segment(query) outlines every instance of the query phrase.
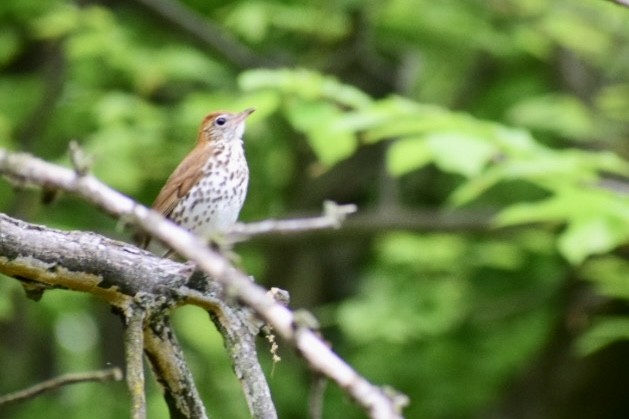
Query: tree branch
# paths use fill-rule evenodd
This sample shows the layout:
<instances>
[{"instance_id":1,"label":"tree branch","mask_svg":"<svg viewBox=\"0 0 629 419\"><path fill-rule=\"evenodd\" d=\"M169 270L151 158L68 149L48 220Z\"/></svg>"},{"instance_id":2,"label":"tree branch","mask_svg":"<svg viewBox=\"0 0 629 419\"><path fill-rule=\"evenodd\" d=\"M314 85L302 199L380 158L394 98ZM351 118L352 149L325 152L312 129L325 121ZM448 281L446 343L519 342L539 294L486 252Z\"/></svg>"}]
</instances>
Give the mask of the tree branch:
<instances>
[{"instance_id":1,"label":"tree branch","mask_svg":"<svg viewBox=\"0 0 629 419\"><path fill-rule=\"evenodd\" d=\"M123 377L122 372L118 367L108 369L90 372L73 373L62 375L40 383L26 389L5 395L0 397L0 406L32 398L37 396L44 392L56 389L65 385L95 381L100 382L113 380L114 381L120 381Z\"/></svg>"},{"instance_id":2,"label":"tree branch","mask_svg":"<svg viewBox=\"0 0 629 419\"><path fill-rule=\"evenodd\" d=\"M255 339L259 331L259 324L256 328L255 320L249 310L222 303L221 316L215 311L209 312L214 323L223 336L231 361L233 369L242 386L248 406L253 418L260 419L273 419L278 417L263 371L257 357Z\"/></svg>"},{"instance_id":3,"label":"tree branch","mask_svg":"<svg viewBox=\"0 0 629 419\"><path fill-rule=\"evenodd\" d=\"M170 324L169 316L162 314L155 314L148 322L144 330L145 353L150 362L155 376L159 383L165 391L165 398L171 418L181 418L208 419L205 409L197 390L191 373L186 364L183 353Z\"/></svg>"},{"instance_id":4,"label":"tree branch","mask_svg":"<svg viewBox=\"0 0 629 419\"><path fill-rule=\"evenodd\" d=\"M308 231L335 228L339 228L347 216L356 212L357 208L354 204L339 205L331 201L324 202L324 213L321 217L300 218L284 220L265 220L260 222L248 223L238 223L232 227L228 234L238 241L250 238L257 235L279 234L302 233Z\"/></svg>"},{"instance_id":5,"label":"tree branch","mask_svg":"<svg viewBox=\"0 0 629 419\"><path fill-rule=\"evenodd\" d=\"M223 287L214 281L209 280L206 276L195 273L190 280L191 286L195 289L181 290L177 298L206 309L215 325L223 337L225 346L231 361L233 370L240 381L249 410L253 418L268 419L277 418L277 412L273 403L266 378L258 360L255 339L259 332L262 322L248 309L238 304L230 298L226 298Z\"/></svg>"},{"instance_id":6,"label":"tree branch","mask_svg":"<svg viewBox=\"0 0 629 419\"><path fill-rule=\"evenodd\" d=\"M126 376L127 384L131 398L131 419L142 419L146 418L146 402L144 386L145 382L142 356L144 347L143 334L143 328L145 316L145 312L143 309L131 306L131 312L125 315L125 344Z\"/></svg>"},{"instance_id":7,"label":"tree branch","mask_svg":"<svg viewBox=\"0 0 629 419\"><path fill-rule=\"evenodd\" d=\"M153 313L151 328L143 326L142 339L137 337L137 323L134 327L133 337L127 336L126 347L129 386L137 386L137 371L132 371L142 366L130 366L137 362L137 352L128 357L139 339L144 342L144 349L154 371L161 375L159 382L165 390L165 397L172 412L172 406L193 406L183 411L190 413L204 409L186 365L179 362L181 351L176 340L165 342L163 337L153 335L154 331L170 330L167 324L160 324L164 312L177 303L176 290L185 286L194 268L166 259L160 259L131 245L108 239L93 233L75 232L64 232L22 222L0 213L0 272L27 282L32 290L38 285L42 288L61 288L84 292L103 298L127 318L133 317L132 313L140 307L148 314ZM136 388L132 392L132 404L137 406L138 396L135 392ZM180 413L177 417L200 417Z\"/></svg>"},{"instance_id":8,"label":"tree branch","mask_svg":"<svg viewBox=\"0 0 629 419\"><path fill-rule=\"evenodd\" d=\"M233 297L249 307L281 336L293 345L314 370L328 377L343 389L374 418L399 418L401 405L404 398L396 396L370 383L362 377L331 350L327 343L311 330L298 326L291 311L268 296L264 289L251 281L248 276L235 269L227 259L210 249L197 237L123 195L106 186L90 175L81 176L74 171L62 168L23 154L13 154L0 149L0 172L20 183L43 185L75 193L107 212L130 221L166 244L182 256L195 263L197 267L223 286L228 297ZM10 256L0 257L0 272L7 272L11 275L35 279L50 275L49 267L29 264L22 255L33 255L38 242L27 242L17 246L27 246L26 252L18 253L11 243L3 239L0 243L0 254ZM87 276L84 284L79 285L83 290L109 296L114 292L114 297L121 293L103 288L100 279ZM142 265L149 257L137 248L127 245L118 245L113 250L127 249L140 256ZM61 257L48 262L53 264L53 271L68 269L64 264L64 255L57 255ZM99 265L106 264L103 274L110 270L111 257L99 261ZM127 276L139 267L126 265L127 271L120 274ZM80 239L72 244L76 253L83 254L76 246L84 240ZM155 290L154 272L150 277L153 283L146 288ZM155 293L159 295L165 293L162 288ZM6 234L2 227L0 235ZM15 267L16 259L20 269Z\"/></svg>"}]
</instances>

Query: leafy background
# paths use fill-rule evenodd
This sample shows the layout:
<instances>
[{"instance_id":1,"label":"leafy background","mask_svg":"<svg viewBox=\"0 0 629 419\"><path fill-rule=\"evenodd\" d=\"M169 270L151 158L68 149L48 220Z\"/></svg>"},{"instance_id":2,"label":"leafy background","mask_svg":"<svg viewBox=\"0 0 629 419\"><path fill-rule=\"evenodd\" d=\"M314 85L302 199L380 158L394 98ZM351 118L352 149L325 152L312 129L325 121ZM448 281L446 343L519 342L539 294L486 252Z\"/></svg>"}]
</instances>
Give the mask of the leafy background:
<instances>
[{"instance_id":1,"label":"leafy background","mask_svg":"<svg viewBox=\"0 0 629 419\"><path fill-rule=\"evenodd\" d=\"M325 199L359 204L360 211L341 230L293 237L266 237L237 247L246 268L261 284L289 289L293 306L313 310L335 349L371 381L393 386L411 397L407 417L442 418L617 418L629 416L628 388L629 206L627 177L629 170L629 10L604 0L494 0L282 1L143 0L137 1L8 0L0 3L0 147L32 153L54 162L67 163L67 142L76 138L93 157L96 176L148 205L172 169L193 144L198 123L209 110L257 108L247 124L246 145L252 176L249 194L241 219L246 221L316 214ZM3 277L0 283L0 394L12 391L57 374L123 364L120 324L102 302L63 291L48 292L39 304L26 299L16 282ZM185 308L175 314L176 327L210 413L219 418L247 417L246 409L218 336L200 310ZM127 416L128 402L123 383L71 386L0 413L10 418L114 418ZM0 181L0 212L58 228L91 230L128 241L129 235L118 223L69 195L45 207L38 192L18 190ZM260 350L281 418L305 418L311 375L285 344L280 350L283 361L273 367L266 343L260 341ZM327 387L324 418L362 417L362 413L333 386ZM166 418L166 410L155 384L149 383L149 417Z\"/></svg>"}]
</instances>

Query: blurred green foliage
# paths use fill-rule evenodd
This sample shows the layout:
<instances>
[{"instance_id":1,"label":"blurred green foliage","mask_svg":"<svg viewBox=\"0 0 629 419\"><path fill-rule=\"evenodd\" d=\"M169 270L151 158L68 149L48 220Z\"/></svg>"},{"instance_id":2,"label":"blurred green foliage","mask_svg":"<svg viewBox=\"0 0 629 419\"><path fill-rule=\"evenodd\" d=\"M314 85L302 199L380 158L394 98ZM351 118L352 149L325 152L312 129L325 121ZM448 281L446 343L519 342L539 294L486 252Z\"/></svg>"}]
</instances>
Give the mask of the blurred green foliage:
<instances>
[{"instance_id":1,"label":"blurred green foliage","mask_svg":"<svg viewBox=\"0 0 629 419\"><path fill-rule=\"evenodd\" d=\"M394 387L411 397L407 417L539 417L627 417L629 408L624 396L582 407L582 395L615 394L609 387L625 388L628 381L587 375L588 366L625 365L628 359L608 350L628 338L629 265L625 259L629 232L629 203L626 192L629 160L629 10L603 0L424 1L412 0L316 2L278 1L187 1L179 3L224 33L203 37L171 16L161 17L142 2L72 2L60 0L13 0L0 3L0 147L30 152L49 160L67 164L67 142L77 138L94 160L93 171L102 180L147 204L192 144L201 118L211 110L257 108L247 124L246 147L252 175L248 199L241 218L248 221L317 211L324 199L358 203L363 223L325 235L255 241L237 248L247 269L263 284L289 289L295 307L306 307L316 312L336 350L370 380ZM122 365L120 325L100 302L62 291L48 292L39 304L25 300L16 282L2 277L0 284L0 394L18 389L58 373ZM246 417L246 408L218 336L203 312L186 308L174 314L175 325L209 411L216 417ZM123 417L129 408L123 383L72 386L10 409L10 417L114 418ZM38 193L18 191L0 182L0 212L58 228L94 230L117 238L129 238L112 220L75 198L64 197L49 207L38 204ZM261 341L260 352L281 418L305 417L310 377L306 367L281 344L282 363L272 367L267 345ZM326 393L325 418L347 418L363 415L332 385ZM166 417L165 406L154 383L148 384L150 418ZM525 398L532 388L547 392L549 397ZM251 63L244 66L237 53L249 55ZM225 40L239 47L217 48Z\"/></svg>"}]
</instances>

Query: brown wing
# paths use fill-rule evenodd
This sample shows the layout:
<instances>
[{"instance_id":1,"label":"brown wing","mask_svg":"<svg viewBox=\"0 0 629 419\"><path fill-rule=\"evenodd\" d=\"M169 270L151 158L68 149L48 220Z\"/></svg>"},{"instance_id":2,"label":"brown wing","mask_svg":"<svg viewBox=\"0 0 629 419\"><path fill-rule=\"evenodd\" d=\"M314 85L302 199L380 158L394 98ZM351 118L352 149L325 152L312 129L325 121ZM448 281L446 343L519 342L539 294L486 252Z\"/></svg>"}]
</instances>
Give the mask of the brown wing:
<instances>
[{"instance_id":1,"label":"brown wing","mask_svg":"<svg viewBox=\"0 0 629 419\"><path fill-rule=\"evenodd\" d=\"M198 145L184 159L174 171L168 179L152 205L152 209L161 213L166 217L170 217L172 212L181 198L185 196L188 192L200 179L203 173L202 169L210 155L211 149L211 145ZM146 235L136 235L136 240L143 248L147 247L150 241L150 236Z\"/></svg>"},{"instance_id":2,"label":"brown wing","mask_svg":"<svg viewBox=\"0 0 629 419\"><path fill-rule=\"evenodd\" d=\"M191 152L184 159L171 175L153 203L152 208L167 217L169 217L180 199L185 196L192 187L198 182L202 175L202 168L206 163L212 148L209 146L198 146Z\"/></svg>"}]
</instances>

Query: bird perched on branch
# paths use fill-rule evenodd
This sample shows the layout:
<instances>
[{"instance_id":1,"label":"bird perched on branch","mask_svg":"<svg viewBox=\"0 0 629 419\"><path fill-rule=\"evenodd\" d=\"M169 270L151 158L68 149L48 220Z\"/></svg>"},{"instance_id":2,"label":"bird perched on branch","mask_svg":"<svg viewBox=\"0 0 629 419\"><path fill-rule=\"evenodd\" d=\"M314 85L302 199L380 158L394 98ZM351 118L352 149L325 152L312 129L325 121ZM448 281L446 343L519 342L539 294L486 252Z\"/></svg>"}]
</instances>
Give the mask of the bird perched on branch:
<instances>
[{"instance_id":1,"label":"bird perched on branch","mask_svg":"<svg viewBox=\"0 0 629 419\"><path fill-rule=\"evenodd\" d=\"M245 119L255 111L252 107L238 113L214 112L207 115L200 126L196 146L182 161L170 176L154 201L152 208L188 230L203 237L208 237L228 230L237 220L246 196L249 177L249 171L244 151L242 138L245 130ZM145 249L151 240L149 236L136 237Z\"/></svg>"}]
</instances>

